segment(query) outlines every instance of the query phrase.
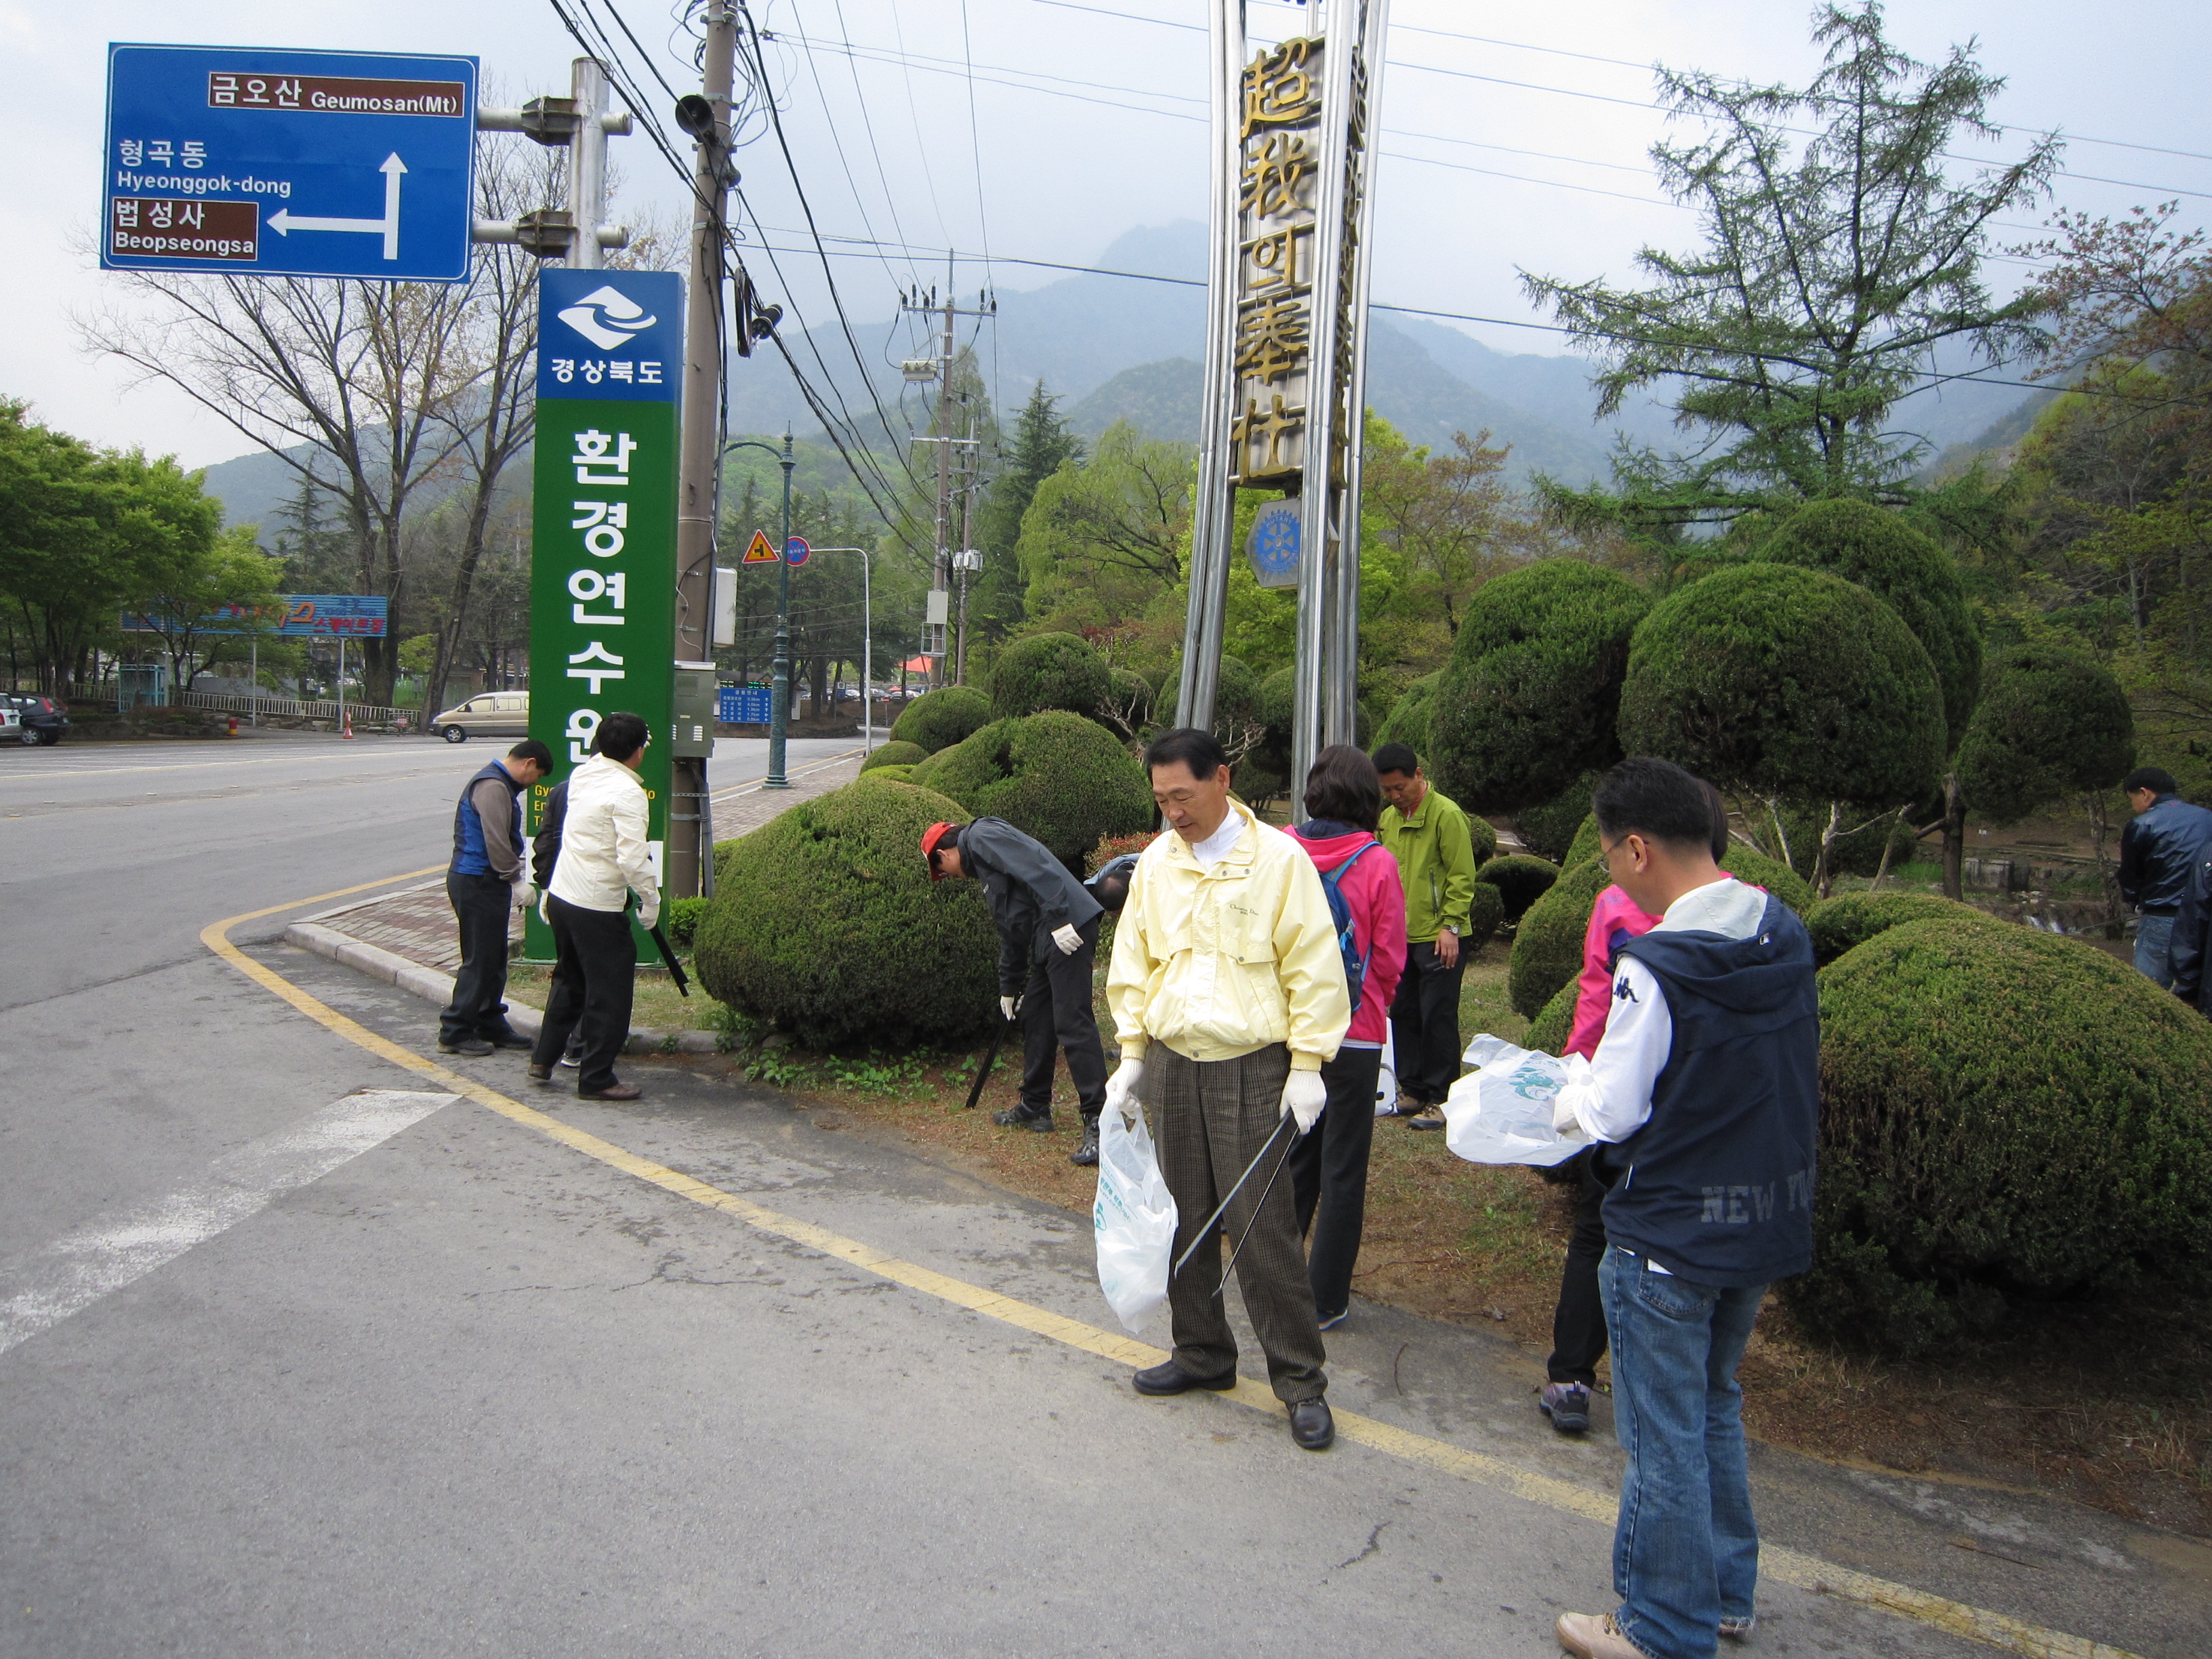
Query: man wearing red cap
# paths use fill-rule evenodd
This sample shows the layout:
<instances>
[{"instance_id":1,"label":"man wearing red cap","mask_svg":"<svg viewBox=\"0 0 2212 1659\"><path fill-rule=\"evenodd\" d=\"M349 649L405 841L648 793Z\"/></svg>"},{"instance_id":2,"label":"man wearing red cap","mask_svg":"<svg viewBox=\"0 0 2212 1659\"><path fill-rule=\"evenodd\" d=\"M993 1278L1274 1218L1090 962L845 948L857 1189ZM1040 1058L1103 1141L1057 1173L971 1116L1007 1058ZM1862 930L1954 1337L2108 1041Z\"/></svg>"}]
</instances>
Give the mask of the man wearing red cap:
<instances>
[{"instance_id":1,"label":"man wearing red cap","mask_svg":"<svg viewBox=\"0 0 2212 1659\"><path fill-rule=\"evenodd\" d=\"M1079 1166L1096 1164L1106 1077L1103 1048L1093 1008L1095 951L1103 909L1097 899L1043 845L1000 819L986 816L961 827L939 822L924 833L921 846L933 880L972 877L981 883L1002 940L999 969L1001 1014L1024 1020L1025 1060L1018 1105L993 1115L1000 1126L1052 1131L1051 1096L1057 1050L1064 1049L1084 1125L1084 1139L1070 1160Z\"/></svg>"}]
</instances>

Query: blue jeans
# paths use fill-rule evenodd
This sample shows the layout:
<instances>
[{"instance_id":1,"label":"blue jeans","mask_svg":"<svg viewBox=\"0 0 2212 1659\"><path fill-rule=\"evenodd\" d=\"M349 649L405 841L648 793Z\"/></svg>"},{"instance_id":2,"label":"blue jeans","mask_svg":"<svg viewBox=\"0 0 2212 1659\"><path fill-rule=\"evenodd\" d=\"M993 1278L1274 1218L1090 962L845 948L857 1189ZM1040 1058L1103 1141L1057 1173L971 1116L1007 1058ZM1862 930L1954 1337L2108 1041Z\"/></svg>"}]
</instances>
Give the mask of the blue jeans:
<instances>
[{"instance_id":1,"label":"blue jeans","mask_svg":"<svg viewBox=\"0 0 2212 1659\"><path fill-rule=\"evenodd\" d=\"M1650 1659L1712 1659L1720 1619L1753 1616L1759 1542L1750 1501L1737 1371L1765 1288L1718 1289L1650 1270L1645 1260L1613 1246L1604 1255L1599 1273L1611 1345L1616 1435L1626 1455L1614 1547L1614 1584L1623 1601L1615 1616L1621 1629Z\"/></svg>"},{"instance_id":2,"label":"blue jeans","mask_svg":"<svg viewBox=\"0 0 2212 1659\"><path fill-rule=\"evenodd\" d=\"M2176 917L2172 915L2140 915L2133 961L2136 969L2163 989L2172 989L2172 974L2170 956L2171 939Z\"/></svg>"}]
</instances>

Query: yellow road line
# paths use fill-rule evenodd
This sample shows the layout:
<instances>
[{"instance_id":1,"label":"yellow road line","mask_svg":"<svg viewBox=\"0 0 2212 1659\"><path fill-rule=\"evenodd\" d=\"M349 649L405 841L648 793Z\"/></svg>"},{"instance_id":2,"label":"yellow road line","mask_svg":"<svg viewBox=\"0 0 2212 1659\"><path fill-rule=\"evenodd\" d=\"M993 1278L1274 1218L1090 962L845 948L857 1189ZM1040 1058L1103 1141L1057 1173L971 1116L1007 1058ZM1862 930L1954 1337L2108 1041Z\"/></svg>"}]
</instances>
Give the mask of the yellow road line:
<instances>
[{"instance_id":1,"label":"yellow road line","mask_svg":"<svg viewBox=\"0 0 2212 1659\"><path fill-rule=\"evenodd\" d=\"M398 1066L429 1079L517 1124L641 1181L890 1281L1082 1352L1136 1367L1157 1364L1167 1356L1152 1346L961 1280L775 1211L638 1155L495 1091L371 1031L247 956L228 939L240 923L386 884L369 883L208 924L199 937L217 956L317 1023ZM1761 1573L1808 1591L1832 1595L2031 1659L2140 1659L2130 1652L1839 1566L1796 1551L1762 1546ZM1335 1411L1337 1433L1345 1440L1549 1509L1605 1525L1614 1520L1615 1504L1604 1495L1355 1413ZM1220 1398L1273 1416L1281 1406L1267 1389L1242 1378Z\"/></svg>"}]
</instances>

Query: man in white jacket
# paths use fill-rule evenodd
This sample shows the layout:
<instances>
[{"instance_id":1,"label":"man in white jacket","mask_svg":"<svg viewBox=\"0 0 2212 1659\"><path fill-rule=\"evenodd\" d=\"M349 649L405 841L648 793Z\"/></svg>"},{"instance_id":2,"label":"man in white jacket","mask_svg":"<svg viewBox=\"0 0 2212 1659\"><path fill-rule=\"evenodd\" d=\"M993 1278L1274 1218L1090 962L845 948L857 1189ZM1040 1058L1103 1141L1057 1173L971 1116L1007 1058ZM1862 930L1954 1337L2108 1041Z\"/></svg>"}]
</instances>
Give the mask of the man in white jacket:
<instances>
[{"instance_id":1,"label":"man in white jacket","mask_svg":"<svg viewBox=\"0 0 2212 1659\"><path fill-rule=\"evenodd\" d=\"M613 1067L629 1034L637 956L627 912L630 894L638 896L640 924L648 929L658 921L661 900L648 852L648 796L637 774L650 735L645 720L634 713L615 712L605 716L594 738L592 756L569 777L561 845L542 911L555 936L557 961L528 1075L545 1084L580 1019L582 1046L578 1093L582 1099L618 1101L638 1099L640 1088L617 1081Z\"/></svg>"}]
</instances>

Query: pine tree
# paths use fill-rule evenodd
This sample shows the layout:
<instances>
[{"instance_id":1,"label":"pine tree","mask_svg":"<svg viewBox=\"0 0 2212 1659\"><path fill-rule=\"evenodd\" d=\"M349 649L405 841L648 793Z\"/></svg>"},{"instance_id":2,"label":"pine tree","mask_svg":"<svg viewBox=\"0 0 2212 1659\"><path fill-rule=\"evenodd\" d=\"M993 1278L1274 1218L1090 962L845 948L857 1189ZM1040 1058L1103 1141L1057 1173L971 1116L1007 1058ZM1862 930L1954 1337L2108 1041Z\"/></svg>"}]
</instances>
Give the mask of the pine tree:
<instances>
[{"instance_id":1,"label":"pine tree","mask_svg":"<svg viewBox=\"0 0 2212 1659\"><path fill-rule=\"evenodd\" d=\"M977 520L977 545L984 554L984 570L969 597L971 628L980 624L988 637L1000 636L1024 618L1025 588L1016 553L1023 521L1041 483L1068 461L1082 462L1085 447L1058 410L1059 397L1048 393L1040 380L1018 417L1015 440L1003 471L992 483Z\"/></svg>"}]
</instances>

